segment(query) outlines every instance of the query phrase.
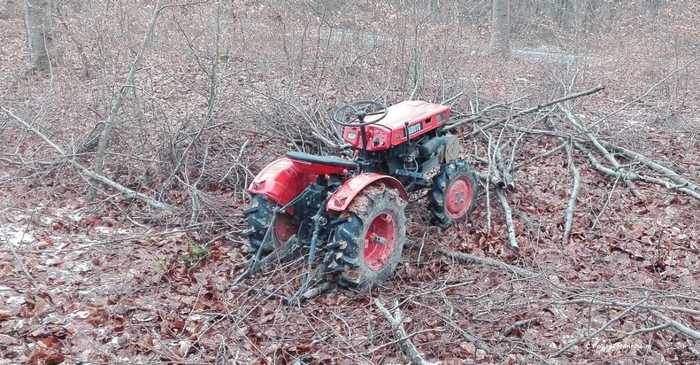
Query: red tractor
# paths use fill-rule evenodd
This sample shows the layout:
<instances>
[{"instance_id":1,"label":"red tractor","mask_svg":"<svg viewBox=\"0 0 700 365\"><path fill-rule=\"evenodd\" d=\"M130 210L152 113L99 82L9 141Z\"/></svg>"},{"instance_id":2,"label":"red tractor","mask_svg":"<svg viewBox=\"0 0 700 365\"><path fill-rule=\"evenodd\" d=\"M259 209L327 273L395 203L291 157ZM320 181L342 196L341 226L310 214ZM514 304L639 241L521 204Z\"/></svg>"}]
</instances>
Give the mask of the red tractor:
<instances>
[{"instance_id":1,"label":"red tractor","mask_svg":"<svg viewBox=\"0 0 700 365\"><path fill-rule=\"evenodd\" d=\"M406 217L404 211L411 192L430 188L428 196L433 223L443 227L466 220L475 205L478 186L475 174L471 166L459 157L460 145L458 137L443 130L452 112L448 106L419 101L405 101L389 107L374 101L362 101L342 106L333 115L333 121L343 127L342 136L354 151L354 160L332 156L322 156L299 152L290 152L266 166L255 178L248 189L251 196L251 205L245 212L249 227L246 231L255 261L274 252L296 250L304 246L309 248L308 265L318 264L321 272L331 274L341 286L359 288L374 286L391 276L399 261L406 238Z\"/></svg>"}]
</instances>

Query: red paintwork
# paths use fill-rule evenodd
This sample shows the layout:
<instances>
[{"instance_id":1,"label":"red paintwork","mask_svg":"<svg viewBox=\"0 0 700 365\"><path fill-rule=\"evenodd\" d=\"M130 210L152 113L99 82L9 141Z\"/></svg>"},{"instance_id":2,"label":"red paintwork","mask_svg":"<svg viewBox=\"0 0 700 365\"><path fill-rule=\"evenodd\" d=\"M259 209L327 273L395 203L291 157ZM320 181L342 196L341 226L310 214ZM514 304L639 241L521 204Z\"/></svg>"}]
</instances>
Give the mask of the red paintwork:
<instances>
[{"instance_id":1,"label":"red paintwork","mask_svg":"<svg viewBox=\"0 0 700 365\"><path fill-rule=\"evenodd\" d=\"M406 142L405 129L405 123L409 123L409 128L414 127L419 124L421 129L415 133L411 133L410 138L413 139L437 128L445 125L450 115L450 107L443 105L430 103L423 101L405 101L388 107L387 116L375 124L369 125L365 127L367 135L367 151L382 151ZM344 127L343 137L346 142L359 149L363 147L359 127ZM369 122L374 118L378 118L380 116L368 116L364 121ZM350 138L353 133L356 138Z\"/></svg>"},{"instance_id":2,"label":"red paintwork","mask_svg":"<svg viewBox=\"0 0 700 365\"><path fill-rule=\"evenodd\" d=\"M308 170L300 169L298 164L287 158L280 158L267 165L264 169L260 171L248 188L248 192L252 194L261 194L281 205L285 205L304 190L309 184L315 181L317 174L309 173Z\"/></svg>"},{"instance_id":3,"label":"red paintwork","mask_svg":"<svg viewBox=\"0 0 700 365\"><path fill-rule=\"evenodd\" d=\"M458 219L464 216L468 211L472 202L473 188L470 180L465 177L461 177L453 182L448 188L446 194L446 201L445 212L447 216L453 219Z\"/></svg>"},{"instance_id":4,"label":"red paintwork","mask_svg":"<svg viewBox=\"0 0 700 365\"><path fill-rule=\"evenodd\" d=\"M396 233L397 229L395 221L391 214L384 212L375 217L372 221L365 235L364 258L366 265L372 270L376 271L380 270L385 266L394 250L396 243Z\"/></svg>"},{"instance_id":5,"label":"red paintwork","mask_svg":"<svg viewBox=\"0 0 700 365\"><path fill-rule=\"evenodd\" d=\"M329 211L341 212L345 211L355 197L366 187L375 182L382 182L391 187L399 190L400 195L404 200L408 201L408 195L400 181L393 177L375 173L362 173L351 178L345 181L341 187L336 190L328 201L325 209Z\"/></svg>"},{"instance_id":6,"label":"red paintwork","mask_svg":"<svg viewBox=\"0 0 700 365\"><path fill-rule=\"evenodd\" d=\"M367 138L368 146L367 150L372 151L377 151L389 149L391 146L391 139L392 131L386 127L377 124L375 125L369 125L365 127ZM359 127L345 127L343 131L343 139L348 143L352 145L358 149L362 149L362 141L360 129ZM353 136L354 134L354 138L350 138Z\"/></svg>"},{"instance_id":7,"label":"red paintwork","mask_svg":"<svg viewBox=\"0 0 700 365\"><path fill-rule=\"evenodd\" d=\"M283 213L276 216L275 221L275 228L274 226L275 237L279 242L283 244L287 242L290 238L298 232L299 226L297 222L289 214Z\"/></svg>"}]
</instances>

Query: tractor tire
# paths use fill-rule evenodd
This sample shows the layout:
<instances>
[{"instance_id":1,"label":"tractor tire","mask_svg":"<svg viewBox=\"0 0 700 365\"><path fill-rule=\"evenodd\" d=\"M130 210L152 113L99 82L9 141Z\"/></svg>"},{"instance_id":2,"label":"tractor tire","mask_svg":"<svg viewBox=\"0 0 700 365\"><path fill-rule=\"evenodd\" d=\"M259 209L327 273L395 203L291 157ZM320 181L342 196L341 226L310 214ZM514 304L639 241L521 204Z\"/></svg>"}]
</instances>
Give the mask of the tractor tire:
<instances>
[{"instance_id":1,"label":"tractor tire","mask_svg":"<svg viewBox=\"0 0 700 365\"><path fill-rule=\"evenodd\" d=\"M466 161L459 159L450 162L442 166L441 170L433 179L432 187L429 197L432 216L432 222L442 228L446 228L454 224L466 221L476 205L479 186L478 181L473 169Z\"/></svg>"},{"instance_id":2,"label":"tractor tire","mask_svg":"<svg viewBox=\"0 0 700 365\"><path fill-rule=\"evenodd\" d=\"M343 287L355 289L366 289L375 287L392 276L395 269L399 262L406 239L405 230L406 219L404 211L406 203L400 196L398 190L379 184L368 187L354 199L349 208L347 220L337 226L332 243L327 247L332 250L331 255L325 256L329 261L327 267L329 271L337 272L336 278L339 285Z\"/></svg>"},{"instance_id":3,"label":"tractor tire","mask_svg":"<svg viewBox=\"0 0 700 365\"><path fill-rule=\"evenodd\" d=\"M245 233L248 237L248 243L247 247L249 252L254 255L262 244L273 217L275 209L278 205L269 201L265 196L257 195L251 196L251 206L243 212L249 227ZM276 248L286 245L294 236L298 229L298 225L293 217L285 213L280 213L276 221L276 227L270 232L270 236L267 243L262 248L262 254L263 256L271 252Z\"/></svg>"}]
</instances>

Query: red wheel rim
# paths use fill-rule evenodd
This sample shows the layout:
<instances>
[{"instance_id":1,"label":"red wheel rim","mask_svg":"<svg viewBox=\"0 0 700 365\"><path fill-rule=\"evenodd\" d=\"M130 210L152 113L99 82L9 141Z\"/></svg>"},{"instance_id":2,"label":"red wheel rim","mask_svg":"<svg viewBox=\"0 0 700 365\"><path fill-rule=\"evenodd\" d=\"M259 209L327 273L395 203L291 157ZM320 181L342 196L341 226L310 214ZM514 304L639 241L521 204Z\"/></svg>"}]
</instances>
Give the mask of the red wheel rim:
<instances>
[{"instance_id":1,"label":"red wheel rim","mask_svg":"<svg viewBox=\"0 0 700 365\"><path fill-rule=\"evenodd\" d=\"M284 243L289 240L292 236L296 234L298 230L298 225L290 215L286 214L280 214L275 218L274 232L276 240L280 243Z\"/></svg>"},{"instance_id":2,"label":"red wheel rim","mask_svg":"<svg viewBox=\"0 0 700 365\"><path fill-rule=\"evenodd\" d=\"M448 188L446 194L445 212L447 216L453 219L458 219L463 217L468 211L470 207L472 199L473 191L471 182L468 177L460 177L452 183Z\"/></svg>"},{"instance_id":3,"label":"red wheel rim","mask_svg":"<svg viewBox=\"0 0 700 365\"><path fill-rule=\"evenodd\" d=\"M388 213L381 213L373 219L366 233L365 238L364 258L367 266L372 270L377 271L382 269L388 262L390 257L394 250L396 243L396 223L392 216Z\"/></svg>"}]
</instances>

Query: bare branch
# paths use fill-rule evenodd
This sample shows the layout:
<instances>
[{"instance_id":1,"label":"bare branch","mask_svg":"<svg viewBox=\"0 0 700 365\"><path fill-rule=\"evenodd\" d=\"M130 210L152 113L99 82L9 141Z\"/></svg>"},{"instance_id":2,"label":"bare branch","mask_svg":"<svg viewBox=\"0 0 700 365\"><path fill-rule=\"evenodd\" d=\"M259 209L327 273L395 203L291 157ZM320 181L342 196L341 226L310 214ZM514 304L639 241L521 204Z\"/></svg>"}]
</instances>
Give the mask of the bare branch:
<instances>
[{"instance_id":1,"label":"bare branch","mask_svg":"<svg viewBox=\"0 0 700 365\"><path fill-rule=\"evenodd\" d=\"M402 352L407 360L412 364L417 365L424 365L435 364L424 359L422 355L411 341L403 326L402 320L403 321L401 312L398 306L398 301L393 302L395 307L393 316L384 305L382 301L378 298L375 298L374 303L390 324L394 333L394 335L397 339Z\"/></svg>"},{"instance_id":2,"label":"bare branch","mask_svg":"<svg viewBox=\"0 0 700 365\"><path fill-rule=\"evenodd\" d=\"M66 157L66 152L59 146L42 133L27 122L23 120L6 108L0 107L5 112L18 122L42 139L46 143L58 152L72 165L82 174L89 178L99 182L118 191L128 198L141 200L153 208L173 212L176 208L156 200L149 196L139 192L130 189L102 175L92 171L83 166L73 159Z\"/></svg>"}]
</instances>

